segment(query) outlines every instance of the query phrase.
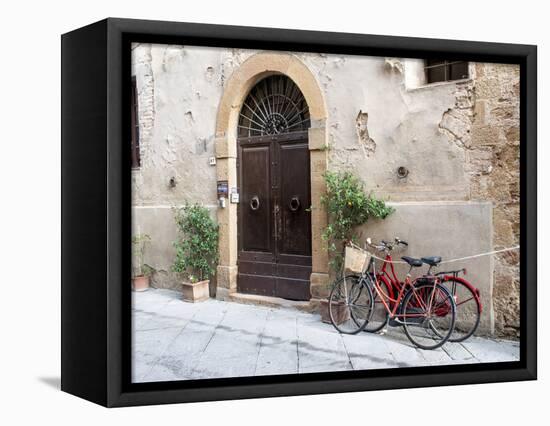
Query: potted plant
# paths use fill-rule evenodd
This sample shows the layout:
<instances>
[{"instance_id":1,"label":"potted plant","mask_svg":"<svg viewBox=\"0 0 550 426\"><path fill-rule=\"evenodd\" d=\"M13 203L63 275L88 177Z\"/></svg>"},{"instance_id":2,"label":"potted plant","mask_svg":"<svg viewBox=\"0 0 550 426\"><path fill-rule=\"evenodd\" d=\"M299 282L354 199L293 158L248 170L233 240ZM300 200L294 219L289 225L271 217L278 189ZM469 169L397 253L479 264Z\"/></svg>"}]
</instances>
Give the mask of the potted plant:
<instances>
[{"instance_id":1,"label":"potted plant","mask_svg":"<svg viewBox=\"0 0 550 426\"><path fill-rule=\"evenodd\" d=\"M204 207L198 204L187 205L180 209L175 210L175 220L178 228L179 238L174 244L176 255L172 270L182 276L183 280L182 284L183 300L191 302L198 302L209 298L209 279L214 273L216 264L218 260L218 226L210 216L209 211Z\"/></svg>"},{"instance_id":2,"label":"potted plant","mask_svg":"<svg viewBox=\"0 0 550 426\"><path fill-rule=\"evenodd\" d=\"M132 268L133 270L132 287L134 291L146 291L149 287L150 277L154 271L152 267L144 263L145 245L151 241L150 235L144 234L137 234L132 239Z\"/></svg>"},{"instance_id":3,"label":"potted plant","mask_svg":"<svg viewBox=\"0 0 550 426\"><path fill-rule=\"evenodd\" d=\"M333 278L344 276L343 266L345 246L350 241L355 241L354 232L355 228L367 222L369 218L380 218L384 219L395 211L382 200L377 199L370 193L366 194L361 180L349 172L325 172L326 193L321 199L322 205L326 208L328 216L328 226L323 230L322 238L328 245L331 273ZM328 310L328 300L321 300L320 313L324 322L331 322ZM346 320L344 312L348 310L341 306L336 307L336 317L342 321Z\"/></svg>"}]
</instances>

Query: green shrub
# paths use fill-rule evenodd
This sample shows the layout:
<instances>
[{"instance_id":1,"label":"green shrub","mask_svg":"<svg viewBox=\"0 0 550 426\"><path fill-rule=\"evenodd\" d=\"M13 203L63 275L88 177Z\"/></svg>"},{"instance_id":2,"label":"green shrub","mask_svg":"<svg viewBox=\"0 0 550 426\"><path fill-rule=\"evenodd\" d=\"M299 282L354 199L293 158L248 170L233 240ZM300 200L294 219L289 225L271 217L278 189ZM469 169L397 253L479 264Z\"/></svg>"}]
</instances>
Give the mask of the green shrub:
<instances>
[{"instance_id":1,"label":"green shrub","mask_svg":"<svg viewBox=\"0 0 550 426\"><path fill-rule=\"evenodd\" d=\"M215 273L215 266L218 260L218 226L210 216L209 211L204 207L195 203L194 205L187 205L180 209L175 209L175 219L180 236L174 244L176 251L176 257L172 268L174 272L183 274L192 282L208 279Z\"/></svg>"},{"instance_id":2,"label":"green shrub","mask_svg":"<svg viewBox=\"0 0 550 426\"><path fill-rule=\"evenodd\" d=\"M149 277L155 272L155 268L147 264L143 264L142 270L142 274Z\"/></svg>"},{"instance_id":3,"label":"green shrub","mask_svg":"<svg viewBox=\"0 0 550 426\"><path fill-rule=\"evenodd\" d=\"M356 227L365 223L371 217L384 219L395 210L387 205L383 200L376 199L371 193L365 193L362 182L355 176L348 172L326 172L324 176L328 192L321 199L321 203L326 208L328 215L328 224L321 237L327 242L331 258L330 265L335 273L341 272L343 264L343 255L346 242L355 240L353 233Z\"/></svg>"}]
</instances>

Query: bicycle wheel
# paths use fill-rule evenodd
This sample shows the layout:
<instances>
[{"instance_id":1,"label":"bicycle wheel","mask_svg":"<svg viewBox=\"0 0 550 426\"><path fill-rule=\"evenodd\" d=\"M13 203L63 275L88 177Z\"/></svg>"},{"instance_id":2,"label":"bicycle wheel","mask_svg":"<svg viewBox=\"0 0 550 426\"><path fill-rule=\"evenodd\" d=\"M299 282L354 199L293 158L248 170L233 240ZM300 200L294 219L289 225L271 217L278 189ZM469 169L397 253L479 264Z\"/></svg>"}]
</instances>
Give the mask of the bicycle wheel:
<instances>
[{"instance_id":1,"label":"bicycle wheel","mask_svg":"<svg viewBox=\"0 0 550 426\"><path fill-rule=\"evenodd\" d=\"M449 339L450 342L461 342L472 336L479 326L482 307L478 296L476 293L476 289L469 286L460 279L455 279L454 277L450 277L441 283L450 293L454 298L456 306L456 317L454 330Z\"/></svg>"},{"instance_id":2,"label":"bicycle wheel","mask_svg":"<svg viewBox=\"0 0 550 426\"><path fill-rule=\"evenodd\" d=\"M376 333L382 330L387 324L389 320L389 314L379 294L374 287L374 278L371 273L367 277L367 281L372 293L374 307L370 318L364 330L366 332ZM392 294L390 287L384 279L378 279L379 290L383 293L382 297L390 304L389 298Z\"/></svg>"},{"instance_id":3,"label":"bicycle wheel","mask_svg":"<svg viewBox=\"0 0 550 426\"><path fill-rule=\"evenodd\" d=\"M373 301L371 290L365 282L356 276L346 276L335 283L330 293L328 306L329 314L332 324L340 333L349 334L355 334L364 329L370 317Z\"/></svg>"},{"instance_id":4,"label":"bicycle wheel","mask_svg":"<svg viewBox=\"0 0 550 426\"><path fill-rule=\"evenodd\" d=\"M418 347L422 349L435 349L443 345L450 337L453 331L455 322L456 306L453 298L446 288L432 283L421 284L408 291L403 300L399 318L403 325L404 331L411 342Z\"/></svg>"}]
</instances>

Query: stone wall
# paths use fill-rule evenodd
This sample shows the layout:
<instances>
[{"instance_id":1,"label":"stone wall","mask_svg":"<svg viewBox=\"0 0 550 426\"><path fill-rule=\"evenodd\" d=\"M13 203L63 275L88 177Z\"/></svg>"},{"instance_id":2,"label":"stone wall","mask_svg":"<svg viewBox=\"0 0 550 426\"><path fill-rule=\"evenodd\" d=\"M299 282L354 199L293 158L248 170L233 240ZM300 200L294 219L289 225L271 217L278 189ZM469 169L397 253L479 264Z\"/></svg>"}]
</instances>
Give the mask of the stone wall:
<instances>
[{"instance_id":1,"label":"stone wall","mask_svg":"<svg viewBox=\"0 0 550 426\"><path fill-rule=\"evenodd\" d=\"M439 126L442 133L446 135L451 142L464 149L465 153L464 170L469 181L469 200L490 201L493 206L493 245L495 249L507 248L519 245L519 66L512 65L482 63L471 64L472 80L456 84L455 105L444 113ZM495 255L492 298L495 314L495 331L497 335L519 336L519 251L511 251Z\"/></svg>"},{"instance_id":2,"label":"stone wall","mask_svg":"<svg viewBox=\"0 0 550 426\"><path fill-rule=\"evenodd\" d=\"M495 248L502 248L519 245L519 233L520 229L519 214L519 145L520 141L519 122L519 66L492 64L476 64L475 103L471 129L472 143L468 150L469 160L467 164L471 180L471 198L475 200L484 200L491 201L493 205L493 243ZM493 301L495 309L495 324L497 335L519 336L519 250L495 255Z\"/></svg>"}]
</instances>

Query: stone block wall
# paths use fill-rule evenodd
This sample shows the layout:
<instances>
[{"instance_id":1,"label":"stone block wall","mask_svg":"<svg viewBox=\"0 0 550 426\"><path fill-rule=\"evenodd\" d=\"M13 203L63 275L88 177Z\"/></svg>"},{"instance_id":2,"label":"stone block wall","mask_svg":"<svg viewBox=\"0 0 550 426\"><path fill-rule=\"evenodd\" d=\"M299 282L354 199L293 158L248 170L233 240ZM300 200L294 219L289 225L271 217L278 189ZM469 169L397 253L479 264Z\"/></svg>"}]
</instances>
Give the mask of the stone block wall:
<instances>
[{"instance_id":1,"label":"stone block wall","mask_svg":"<svg viewBox=\"0 0 550 426\"><path fill-rule=\"evenodd\" d=\"M519 67L515 65L480 63L471 64L472 79L456 84L455 97L455 104L445 112L439 125L441 131L456 145L463 148L465 153L464 170L469 183L468 199L475 201L489 201L493 207L493 229L492 240L495 250L519 245L519 112L519 87ZM503 336L519 337L519 250L494 255L494 266L492 300L495 313L495 334Z\"/></svg>"},{"instance_id":2,"label":"stone block wall","mask_svg":"<svg viewBox=\"0 0 550 426\"><path fill-rule=\"evenodd\" d=\"M472 144L468 151L469 156L468 169L471 179L471 199L476 200L487 200L493 203L493 244L496 249L519 245L520 224L519 219L519 146L520 142L519 121L519 95L520 85L519 66L496 64L476 64L475 103L471 131ZM496 332L498 335L519 336L519 250L495 255L493 294Z\"/></svg>"}]
</instances>

